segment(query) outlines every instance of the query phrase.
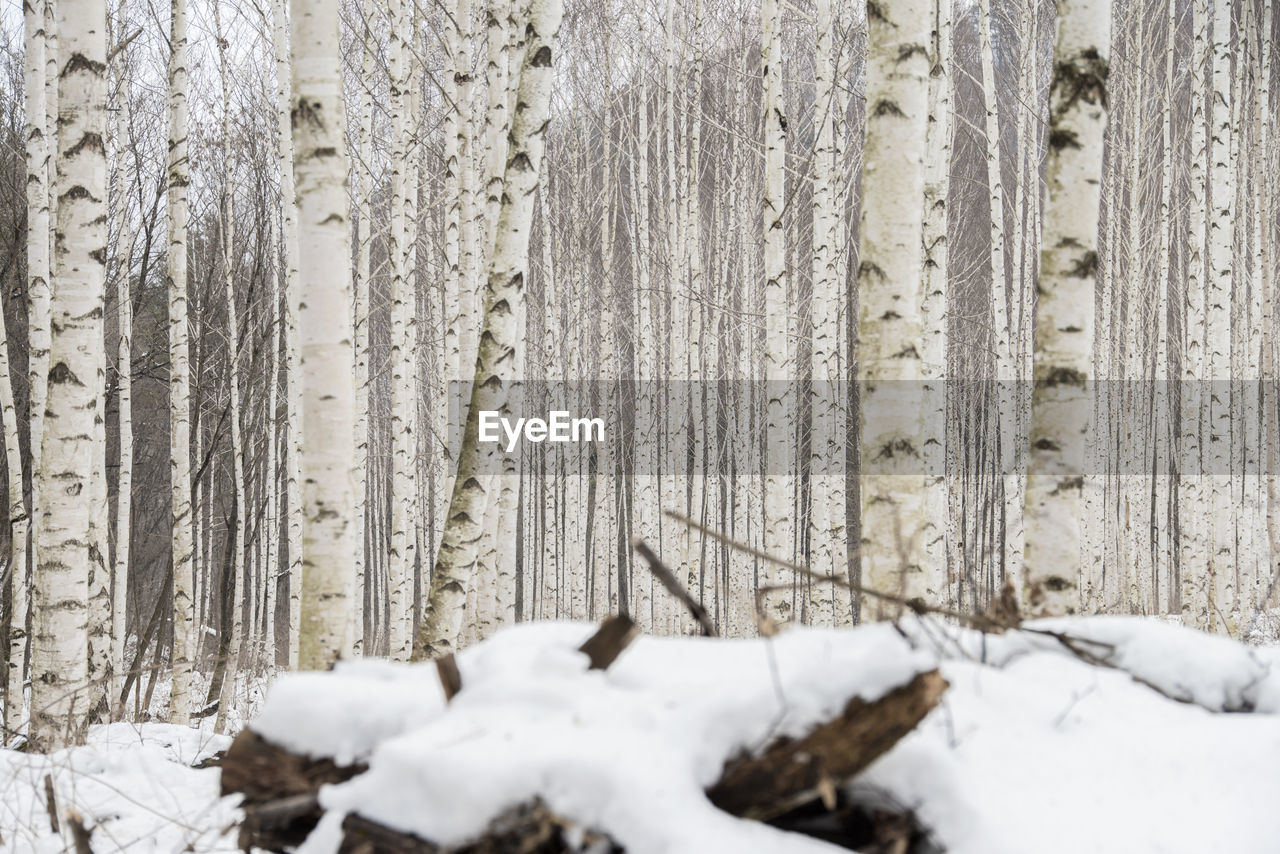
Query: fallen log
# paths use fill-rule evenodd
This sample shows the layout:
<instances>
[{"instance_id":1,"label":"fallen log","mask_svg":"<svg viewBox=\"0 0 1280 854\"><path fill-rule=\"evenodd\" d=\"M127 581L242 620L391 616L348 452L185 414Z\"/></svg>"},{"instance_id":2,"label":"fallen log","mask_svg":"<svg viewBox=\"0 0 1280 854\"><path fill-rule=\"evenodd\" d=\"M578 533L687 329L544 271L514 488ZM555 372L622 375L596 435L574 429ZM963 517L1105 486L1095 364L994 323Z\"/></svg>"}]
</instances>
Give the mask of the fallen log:
<instances>
[{"instance_id":1,"label":"fallen log","mask_svg":"<svg viewBox=\"0 0 1280 854\"><path fill-rule=\"evenodd\" d=\"M936 669L919 675L875 701L868 702L856 697L849 701L839 716L821 725L802 738L778 740L758 755L743 755L727 763L718 782L707 791L711 801L725 811L738 816L766 820L780 815L807 801L829 797L833 787L853 777L886 752L915 727L939 701L948 684Z\"/></svg>"},{"instance_id":2,"label":"fallen log","mask_svg":"<svg viewBox=\"0 0 1280 854\"><path fill-rule=\"evenodd\" d=\"M221 794L241 793L245 818L241 825L240 844L248 851L250 846L272 851L280 851L301 843L314 828L323 813L317 799L318 790L325 784L345 782L368 769L364 763L340 765L327 758L318 759L295 754L269 742L253 731L246 729L237 736L221 762Z\"/></svg>"},{"instance_id":3,"label":"fallen log","mask_svg":"<svg viewBox=\"0 0 1280 854\"><path fill-rule=\"evenodd\" d=\"M914 729L937 704L948 686L938 670L921 673L874 701L851 698L835 716L798 738L776 737L758 751L745 752L725 763L719 780L707 790L708 799L723 811L742 818L766 821L786 829L834 839L856 839L870 851L897 852L913 851L925 832L912 817L892 811L868 810L846 797L847 783ZM242 846L281 852L301 843L323 817L317 791L325 784L344 782L368 770L365 764L339 765L332 761L295 755L246 730L235 741L222 762L224 793L243 793L246 816L239 841ZM620 854L621 849L609 838L585 833L593 846L583 846L584 831L554 813L531 792L531 800L494 818L479 837L450 847L384 825L358 812L344 817L339 854L571 854L582 851ZM635 635L635 628L625 616L608 619L581 648L593 669L607 669ZM456 669L446 667L441 680L462 689Z\"/></svg>"}]
</instances>

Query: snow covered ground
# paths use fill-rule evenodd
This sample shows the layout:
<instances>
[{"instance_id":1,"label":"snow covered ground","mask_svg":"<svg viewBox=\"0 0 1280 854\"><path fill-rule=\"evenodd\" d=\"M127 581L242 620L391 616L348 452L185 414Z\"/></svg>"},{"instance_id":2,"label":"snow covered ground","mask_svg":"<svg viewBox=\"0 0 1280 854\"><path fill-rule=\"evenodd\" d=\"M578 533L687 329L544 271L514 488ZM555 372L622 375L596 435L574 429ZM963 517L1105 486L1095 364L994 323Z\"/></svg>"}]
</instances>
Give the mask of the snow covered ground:
<instances>
[{"instance_id":1,"label":"snow covered ground","mask_svg":"<svg viewBox=\"0 0 1280 854\"><path fill-rule=\"evenodd\" d=\"M64 820L57 834L51 827L44 780L51 779L60 818L69 810L79 814L90 831L94 854L122 851L156 854L235 851L235 827L239 814L233 799L219 798L219 770L190 767L227 748L230 739L204 730L154 723L139 725L120 723L93 727L86 745L45 756L0 750L0 851L37 853L70 851L70 835Z\"/></svg>"},{"instance_id":2,"label":"snow covered ground","mask_svg":"<svg viewBox=\"0 0 1280 854\"><path fill-rule=\"evenodd\" d=\"M852 797L913 810L941 849L958 854L1121 852L1274 854L1280 843L1280 648L1246 645L1142 618L1098 617L1037 622L1034 631L985 636L932 622L870 625L845 631L791 630L771 640L637 639L607 671L589 671L577 647L595 628L584 624L532 624L509 629L459 656L464 690L446 707L434 666L353 661L328 674L293 674L278 679L253 727L266 737L296 751L370 763L368 773L322 792L327 817L303 848L309 854L334 852L345 811L448 844L476 834L500 811L539 796L557 813L582 828L604 831L633 854L732 852L776 854L843 850L813 839L728 817L703 796L726 760L782 734L801 735L858 696L870 701L936 665L951 685L938 708L849 787ZM88 746L45 757L0 752L0 829L6 851L59 851L64 844L49 828L42 779L52 772L60 803L83 812L97 851L234 851L235 799L218 799L218 772L185 767L227 744L223 738L157 724L95 728Z\"/></svg>"}]
</instances>

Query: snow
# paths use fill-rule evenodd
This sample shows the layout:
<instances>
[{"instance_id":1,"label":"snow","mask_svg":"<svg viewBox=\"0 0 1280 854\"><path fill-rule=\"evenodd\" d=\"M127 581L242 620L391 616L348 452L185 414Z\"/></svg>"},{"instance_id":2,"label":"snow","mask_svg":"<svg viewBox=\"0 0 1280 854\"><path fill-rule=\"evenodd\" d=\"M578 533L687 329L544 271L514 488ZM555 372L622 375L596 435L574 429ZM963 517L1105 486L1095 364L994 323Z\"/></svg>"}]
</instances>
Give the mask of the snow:
<instances>
[{"instance_id":1,"label":"snow","mask_svg":"<svg viewBox=\"0 0 1280 854\"><path fill-rule=\"evenodd\" d=\"M369 772L320 792L327 816L301 849L306 854L336 852L344 816L349 812L447 845L478 835L495 815L537 797L579 831L605 832L632 854L793 854L842 850L827 843L721 813L703 795L726 761L782 735L801 736L857 696L869 701L937 666L950 684L941 703L916 729L847 787L855 800L913 810L940 848L954 854L1195 853L1218 850L1262 854L1280 851L1280 647L1253 647L1146 618L1093 617L1037 621L1020 630L992 636L916 619L844 630L791 629L772 639L638 638L607 671L590 671L578 647L596 628L588 624L542 623L513 627L459 654L463 691L445 705L434 665L346 662L330 673L286 675L275 681L252 728L296 752L369 764ZM61 851L64 845L48 828L42 778L52 771L62 803L84 812L97 851L233 851L236 799L218 797L218 771L185 767L227 744L224 738L159 724L94 728L89 745L46 757L0 752L0 830L8 851Z\"/></svg>"},{"instance_id":2,"label":"snow","mask_svg":"<svg viewBox=\"0 0 1280 854\"><path fill-rule=\"evenodd\" d=\"M60 811L76 811L92 834L91 841L95 854L117 852L156 854L191 850L201 852L236 852L237 798L219 798L219 771L189 767L228 747L229 738L198 729L155 723L137 725L118 723L92 727L86 745L43 755L0 750L0 851L39 854L68 851L69 838L53 833L46 804L45 777L51 777Z\"/></svg>"}]
</instances>

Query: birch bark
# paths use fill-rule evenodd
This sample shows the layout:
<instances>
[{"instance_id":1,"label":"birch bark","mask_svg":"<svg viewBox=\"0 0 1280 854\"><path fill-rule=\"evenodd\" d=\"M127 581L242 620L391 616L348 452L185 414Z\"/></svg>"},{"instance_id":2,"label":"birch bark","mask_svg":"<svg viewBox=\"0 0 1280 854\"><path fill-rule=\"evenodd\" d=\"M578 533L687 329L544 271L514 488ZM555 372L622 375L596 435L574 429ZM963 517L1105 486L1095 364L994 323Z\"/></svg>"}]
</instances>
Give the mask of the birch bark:
<instances>
[{"instance_id":1,"label":"birch bark","mask_svg":"<svg viewBox=\"0 0 1280 854\"><path fill-rule=\"evenodd\" d=\"M195 581L193 516L191 502L191 442L190 413L191 379L188 315L187 247L189 166L187 137L188 47L186 0L172 0L171 15L168 108L169 127L168 200L168 248L167 263L169 312L170 404L170 487L171 491L174 628L170 721L186 725L190 716L193 661L196 651L194 592Z\"/></svg>"},{"instance_id":2,"label":"birch bark","mask_svg":"<svg viewBox=\"0 0 1280 854\"><path fill-rule=\"evenodd\" d=\"M928 119L930 4L927 0L908 0L870 7L867 64L867 120L862 193L858 314L859 378L861 382L861 555L863 584L885 591L917 591L933 572L923 545L926 534L925 499L929 484L922 463L925 417L924 407L912 403L922 378L923 324L923 213L925 141ZM881 618L888 613L878 605L873 612Z\"/></svg>"},{"instance_id":3,"label":"birch bark","mask_svg":"<svg viewBox=\"0 0 1280 854\"><path fill-rule=\"evenodd\" d=\"M559 0L531 0L526 29L527 49L520 77L498 225L485 293L483 321L470 403L448 517L432 580L425 614L413 648L415 661L453 652L464 619L463 604L473 578L479 544L479 529L493 486L491 475L480 468L483 464L478 439L479 411L500 410L507 400L509 373L517 352L516 306L527 277L529 236L549 117L554 43L564 10Z\"/></svg>"},{"instance_id":4,"label":"birch bark","mask_svg":"<svg viewBox=\"0 0 1280 854\"><path fill-rule=\"evenodd\" d=\"M48 395L42 467L35 475L42 517L38 530L40 562L35 572L32 659L32 693L31 742L48 751L73 742L83 731L86 715L88 566L91 508L85 498L94 491L94 420L102 413L101 386L96 382L103 359L103 303L107 239L106 94L106 9L102 0L61 0L57 13L62 49L59 78L58 149L59 203L54 256L58 293L53 306Z\"/></svg>"},{"instance_id":5,"label":"birch bark","mask_svg":"<svg viewBox=\"0 0 1280 854\"><path fill-rule=\"evenodd\" d=\"M293 83L292 116L299 250L299 327L303 442L300 465L303 487L302 595L299 636L299 668L326 669L348 651L354 549L354 500L351 475L354 461L354 412L352 291L346 155L339 50L339 0L291 0L291 42L293 49Z\"/></svg>"},{"instance_id":6,"label":"birch bark","mask_svg":"<svg viewBox=\"0 0 1280 854\"><path fill-rule=\"evenodd\" d=\"M1067 613L1079 607L1079 581L1073 568L1081 565L1081 505L1085 443L1090 421L1090 383L1094 294L1098 265L1098 227L1103 141L1106 125L1106 84L1110 45L1109 30L1110 14L1108 0L1064 0L1060 3L1051 93L1047 190L1039 279L1040 299L1036 326L1030 444L1026 498L1025 598L1033 613Z\"/></svg>"}]
</instances>

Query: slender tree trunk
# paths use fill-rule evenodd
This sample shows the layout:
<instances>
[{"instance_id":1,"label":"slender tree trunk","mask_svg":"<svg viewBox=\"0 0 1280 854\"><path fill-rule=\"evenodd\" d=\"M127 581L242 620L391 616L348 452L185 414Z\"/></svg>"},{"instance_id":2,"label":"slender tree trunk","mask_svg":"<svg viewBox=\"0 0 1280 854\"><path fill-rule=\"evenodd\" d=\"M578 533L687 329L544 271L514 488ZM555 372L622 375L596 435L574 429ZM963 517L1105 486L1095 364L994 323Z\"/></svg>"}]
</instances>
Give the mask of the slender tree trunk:
<instances>
[{"instance_id":1,"label":"slender tree trunk","mask_svg":"<svg viewBox=\"0 0 1280 854\"><path fill-rule=\"evenodd\" d=\"M1208 575L1210 540L1203 503L1205 497L1203 441L1208 438L1204 423L1207 373L1206 342L1206 275L1208 255L1206 176L1208 102L1206 96L1206 67L1209 59L1208 0L1192 0L1191 129L1189 228L1190 235L1185 294L1182 353L1182 396L1179 443L1179 593L1183 625L1204 629L1209 627L1210 597Z\"/></svg>"},{"instance_id":2,"label":"slender tree trunk","mask_svg":"<svg viewBox=\"0 0 1280 854\"><path fill-rule=\"evenodd\" d=\"M923 546L928 566L934 570L923 586L931 601L946 603L948 594L948 488L946 451L948 442L947 411L949 284L949 205L952 140L951 102L952 10L950 0L934 0L930 59L932 68L929 85L923 205L924 267L922 314L924 332L921 367L926 414L926 426L922 460L928 482L925 503L927 529ZM841 455L839 471L843 471L844 459Z\"/></svg>"},{"instance_id":3,"label":"slender tree trunk","mask_svg":"<svg viewBox=\"0 0 1280 854\"><path fill-rule=\"evenodd\" d=\"M835 112L841 108L833 84L835 57L832 37L834 26L831 0L817 0L817 39L815 56L815 121L817 132L814 153L813 192L812 322L813 326L812 366L811 501L811 569L825 575L838 576L843 568L846 503L844 483L846 421L839 360L842 284L838 278L838 242L835 176ZM828 582L814 584L809 623L821 625L839 625L848 611L840 606L842 587Z\"/></svg>"},{"instance_id":4,"label":"slender tree trunk","mask_svg":"<svg viewBox=\"0 0 1280 854\"><path fill-rule=\"evenodd\" d=\"M299 246L299 327L303 433L305 437L300 468L303 484L303 558L299 666L304 669L325 669L348 651L354 549L354 499L350 475L354 461L354 412L352 290L348 201L346 189L347 164L340 77L338 0L292 0L291 28L294 81L292 109Z\"/></svg>"},{"instance_id":5,"label":"slender tree trunk","mask_svg":"<svg viewBox=\"0 0 1280 854\"><path fill-rule=\"evenodd\" d=\"M86 713L88 568L91 508L84 497L94 494L94 419L102 416L100 373L103 357L103 310L107 237L106 98L106 12L103 0L60 0L58 21L64 57L59 78L58 170L63 198L58 210L55 257L58 292L53 308L48 402L44 432L43 463L36 480L43 517L39 527L40 561L35 574L31 741L48 751L71 742L80 735Z\"/></svg>"},{"instance_id":6,"label":"slender tree trunk","mask_svg":"<svg viewBox=\"0 0 1280 854\"><path fill-rule=\"evenodd\" d=\"M222 94L222 167L225 171L221 203L221 250L227 308L228 374L234 507L232 528L229 533L233 547L230 568L233 575L230 626L223 627L227 637L223 679L215 727L220 732L225 730L229 708L234 698L244 632L244 599L251 586L246 583L245 550L248 510L246 498L244 460L245 452L242 437L240 385L240 323L236 292L236 265L233 259L235 248L234 163L231 142L231 120L230 78L226 54L228 43L223 36L220 5L215 3L214 11Z\"/></svg>"},{"instance_id":7,"label":"slender tree trunk","mask_svg":"<svg viewBox=\"0 0 1280 854\"><path fill-rule=\"evenodd\" d=\"M1040 300L1036 326L1034 377L1026 502L1026 601L1034 613L1067 613L1079 607L1079 580L1071 569L1081 565L1081 505L1086 437L1089 430L1095 282L1098 265L1098 224L1103 144L1106 125L1106 84L1110 47L1109 30L1110 14L1108 0L1065 0L1060 4L1051 99L1044 236L1039 278Z\"/></svg>"},{"instance_id":8,"label":"slender tree trunk","mask_svg":"<svg viewBox=\"0 0 1280 854\"><path fill-rule=\"evenodd\" d=\"M119 456L118 460L114 571L112 586L112 658L115 676L110 692L115 718L123 715L122 687L125 676L125 650L127 638L127 601L129 584L133 462L132 391L132 299L131 278L134 231L128 204L129 181L124 157L132 126L132 91L124 60L126 53L121 49L116 68L118 103L115 125L116 152L118 160L112 192L119 222L115 263L118 338L117 359ZM128 38L127 0L120 0L117 11L117 39Z\"/></svg>"},{"instance_id":9,"label":"slender tree trunk","mask_svg":"<svg viewBox=\"0 0 1280 854\"><path fill-rule=\"evenodd\" d=\"M37 361L37 302L43 302L46 334L50 284L48 172L49 168L49 142L46 136L45 87L45 1L32 0L24 4L24 30L25 58L24 67L25 107L27 230L26 236L27 288L29 303L29 357L32 368L30 386L32 395L31 430L33 459L40 441L34 409L36 385L34 374ZM24 689L30 592L30 577L27 565L27 545L30 514L17 512L24 497L20 450L16 438L16 419L12 435L6 426L5 449L9 475L9 514L12 542L9 595L11 622L8 643L4 723L6 737L18 733L24 719ZM0 382L4 382L9 374L5 370Z\"/></svg>"},{"instance_id":10,"label":"slender tree trunk","mask_svg":"<svg viewBox=\"0 0 1280 854\"><path fill-rule=\"evenodd\" d=\"M409 268L413 260L408 238L408 144L412 73L409 11L404 0L391 0L391 123L392 127L391 170L391 221L389 253L391 276L391 425L393 452L392 475L392 519L390 561L390 658L405 661L410 655L412 624L412 570L414 562L414 542L410 531L412 506L414 444L412 426L414 349L410 330L414 296L408 284ZM469 16L469 10L459 7L460 26Z\"/></svg>"},{"instance_id":11,"label":"slender tree trunk","mask_svg":"<svg viewBox=\"0 0 1280 854\"><path fill-rule=\"evenodd\" d=\"M170 721L186 725L191 711L193 660L198 651L198 639L195 634L194 609L193 521L190 458L191 452L190 421L191 375L188 336L188 296L187 263L189 166L187 136L187 0L172 0L168 100L169 125L168 202L169 224L167 267L168 280L170 373L170 477L172 520L172 555L174 575L174 631Z\"/></svg>"},{"instance_id":12,"label":"slender tree trunk","mask_svg":"<svg viewBox=\"0 0 1280 854\"><path fill-rule=\"evenodd\" d=\"M303 574L303 520L301 458L303 437L302 374L298 324L301 286L299 275L300 256L298 203L294 169L295 141L291 133L291 109L293 105L293 82L291 76L289 23L286 17L286 0L273 0L273 46L275 59L278 159L282 213L285 301L284 325L286 370L286 475L285 508L289 573L289 669L297 669L299 665Z\"/></svg>"},{"instance_id":13,"label":"slender tree trunk","mask_svg":"<svg viewBox=\"0 0 1280 854\"><path fill-rule=\"evenodd\" d=\"M373 234L372 208L374 151L372 145L373 102L371 96L361 92L358 137L361 155L366 165L359 184L357 224L357 265L354 283L355 380L356 384L355 441L356 456L354 478L357 505L355 539L355 572L356 584L352 631L352 655L358 658L364 654L365 624L364 615L366 564L366 527L369 516L368 468L369 446L368 436L370 335L369 330L369 305L372 280L371 249ZM374 49L371 23L373 10L365 7L362 12L364 25L361 76L366 86L373 80Z\"/></svg>"},{"instance_id":14,"label":"slender tree trunk","mask_svg":"<svg viewBox=\"0 0 1280 854\"><path fill-rule=\"evenodd\" d=\"M764 88L762 108L764 115L765 176L762 209L764 240L765 380L767 401L765 411L764 549L771 555L789 560L793 551L793 492L796 479L790 475L794 461L795 408L792 391L794 363L788 332L789 310L785 223L786 111L782 77L782 21L780 0L763 0L761 8L762 36L761 59ZM765 596L766 615L780 623L797 618L793 583L792 590L780 589ZM794 574L771 566L761 577L765 585L775 588L792 582Z\"/></svg>"},{"instance_id":15,"label":"slender tree trunk","mask_svg":"<svg viewBox=\"0 0 1280 854\"><path fill-rule=\"evenodd\" d=\"M527 277L529 234L549 115L554 41L564 10L559 0L532 0L527 23L527 51L519 82L519 93L512 123L511 142L495 244L485 294L483 324L470 403L449 512L424 617L413 648L415 661L448 653L455 648L463 619L463 603L472 581L479 544L479 529L493 484L477 443L480 410L500 411L507 399L510 365L514 364L517 346L516 306Z\"/></svg>"},{"instance_id":16,"label":"slender tree trunk","mask_svg":"<svg viewBox=\"0 0 1280 854\"><path fill-rule=\"evenodd\" d=\"M1232 4L1224 0L1215 0L1212 13L1212 76L1210 212L1206 306L1206 348L1209 391L1205 396L1209 407L1206 468L1208 476L1210 614L1209 629L1233 633L1235 626L1236 589L1230 449L1232 440L1231 309L1233 293L1236 191L1232 147Z\"/></svg>"}]
</instances>

